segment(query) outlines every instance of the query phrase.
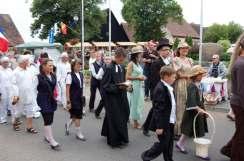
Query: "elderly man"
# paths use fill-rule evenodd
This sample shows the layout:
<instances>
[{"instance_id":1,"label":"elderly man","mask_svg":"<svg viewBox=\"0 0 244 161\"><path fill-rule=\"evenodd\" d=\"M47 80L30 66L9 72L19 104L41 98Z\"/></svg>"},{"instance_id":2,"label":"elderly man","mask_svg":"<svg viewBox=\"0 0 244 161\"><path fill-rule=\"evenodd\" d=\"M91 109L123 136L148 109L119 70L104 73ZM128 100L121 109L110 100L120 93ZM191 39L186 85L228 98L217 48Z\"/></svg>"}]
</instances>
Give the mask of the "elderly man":
<instances>
[{"instance_id":1,"label":"elderly man","mask_svg":"<svg viewBox=\"0 0 244 161\"><path fill-rule=\"evenodd\" d=\"M220 60L219 55L213 55L212 60L212 65L210 67L208 71L208 77L213 77L217 78L219 77L223 79L226 75L227 71L225 66L224 63L220 62Z\"/></svg>"},{"instance_id":2,"label":"elderly man","mask_svg":"<svg viewBox=\"0 0 244 161\"><path fill-rule=\"evenodd\" d=\"M1 58L1 67L2 69L0 71L0 85L1 83L0 90L1 97L0 102L0 124L4 124L7 123L7 111L10 110L11 103L10 92L12 88L11 89L12 85L11 83L12 81L13 72L9 67L9 58L4 56L4 57Z\"/></svg>"},{"instance_id":3,"label":"elderly man","mask_svg":"<svg viewBox=\"0 0 244 161\"><path fill-rule=\"evenodd\" d=\"M19 115L21 114L19 113L24 111L25 114L27 119L26 124L26 131L29 133L36 134L37 132L33 127L33 118L35 111L35 106L36 106L34 90L32 90L36 88L34 83L33 76L33 75L29 67L29 55L21 55L18 60L19 64L19 66L14 70L13 75L13 85L17 87L18 92L15 92L19 94L14 98L18 97L20 99L19 100L16 105L18 110L18 114L15 115ZM17 131L20 129L17 126L15 130Z\"/></svg>"}]
</instances>

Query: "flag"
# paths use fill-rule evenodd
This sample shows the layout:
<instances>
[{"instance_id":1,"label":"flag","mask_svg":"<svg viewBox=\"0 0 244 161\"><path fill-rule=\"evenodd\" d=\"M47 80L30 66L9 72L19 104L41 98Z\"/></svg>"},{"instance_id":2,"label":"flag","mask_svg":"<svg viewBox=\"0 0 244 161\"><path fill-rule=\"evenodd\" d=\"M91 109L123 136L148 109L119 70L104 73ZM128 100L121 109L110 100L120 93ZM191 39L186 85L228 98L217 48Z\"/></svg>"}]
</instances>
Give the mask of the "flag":
<instances>
[{"instance_id":1,"label":"flag","mask_svg":"<svg viewBox=\"0 0 244 161\"><path fill-rule=\"evenodd\" d=\"M49 32L49 43L52 44L54 43L54 28L52 28Z\"/></svg>"},{"instance_id":2,"label":"flag","mask_svg":"<svg viewBox=\"0 0 244 161\"><path fill-rule=\"evenodd\" d=\"M61 22L61 30L62 34L66 35L67 33L67 25L65 23Z\"/></svg>"},{"instance_id":3,"label":"flag","mask_svg":"<svg viewBox=\"0 0 244 161\"><path fill-rule=\"evenodd\" d=\"M1 31L0 33L0 51L3 52L7 52L8 50L9 42L2 33Z\"/></svg>"}]
</instances>

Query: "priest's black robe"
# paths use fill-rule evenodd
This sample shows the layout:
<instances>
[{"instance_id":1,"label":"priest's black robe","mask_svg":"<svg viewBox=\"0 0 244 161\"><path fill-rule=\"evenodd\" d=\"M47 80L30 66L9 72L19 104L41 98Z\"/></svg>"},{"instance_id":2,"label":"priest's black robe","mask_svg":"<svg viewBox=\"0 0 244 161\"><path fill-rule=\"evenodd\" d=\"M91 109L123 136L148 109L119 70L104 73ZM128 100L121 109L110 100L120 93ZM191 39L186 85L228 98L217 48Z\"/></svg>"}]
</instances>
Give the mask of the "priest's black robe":
<instances>
[{"instance_id":1,"label":"priest's black robe","mask_svg":"<svg viewBox=\"0 0 244 161\"><path fill-rule=\"evenodd\" d=\"M116 64L117 63L113 62L109 65L108 65L102 80L101 83L102 87L104 91L105 109L106 112L103 124L101 135L107 137L107 144L113 147L122 145L129 142L128 133L128 129L127 124L129 120L129 113L130 113L128 100L127 97L127 91L125 90L119 89L117 85L119 83L125 82L125 68Z\"/></svg>"}]
</instances>

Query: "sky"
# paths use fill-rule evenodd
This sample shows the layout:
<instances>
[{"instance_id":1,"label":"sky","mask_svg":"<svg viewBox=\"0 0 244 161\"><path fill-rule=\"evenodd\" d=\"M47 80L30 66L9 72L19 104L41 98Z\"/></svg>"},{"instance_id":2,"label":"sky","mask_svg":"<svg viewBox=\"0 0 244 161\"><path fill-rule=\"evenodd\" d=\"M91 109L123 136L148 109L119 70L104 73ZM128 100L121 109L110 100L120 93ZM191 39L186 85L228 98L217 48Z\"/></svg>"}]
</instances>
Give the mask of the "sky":
<instances>
[{"instance_id":1,"label":"sky","mask_svg":"<svg viewBox=\"0 0 244 161\"><path fill-rule=\"evenodd\" d=\"M244 26L243 9L244 4L244 0L204 0L204 12L203 25L208 26L214 23L218 23L223 24L229 23L230 21L234 21ZM30 8L32 0L0 0L0 13L3 14L3 13L10 14L13 20L25 41L36 41L39 39L30 37L30 25L33 21L32 16L31 18ZM180 4L183 9L183 13L184 17L189 23L193 22L196 23L200 23L200 0L175 0ZM124 5L118 0L111 0L111 8L119 22L124 21L121 14L121 10ZM105 4L101 8L105 8L109 5Z\"/></svg>"}]
</instances>

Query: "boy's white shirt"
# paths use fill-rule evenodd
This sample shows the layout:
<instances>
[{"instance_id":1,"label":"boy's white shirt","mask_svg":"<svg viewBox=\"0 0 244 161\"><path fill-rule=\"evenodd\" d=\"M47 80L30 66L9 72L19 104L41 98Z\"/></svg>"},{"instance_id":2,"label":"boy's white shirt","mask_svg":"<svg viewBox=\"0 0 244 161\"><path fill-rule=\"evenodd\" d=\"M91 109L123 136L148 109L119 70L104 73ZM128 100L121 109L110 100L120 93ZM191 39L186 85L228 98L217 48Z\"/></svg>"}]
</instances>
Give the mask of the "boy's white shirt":
<instances>
[{"instance_id":1,"label":"boy's white shirt","mask_svg":"<svg viewBox=\"0 0 244 161\"><path fill-rule=\"evenodd\" d=\"M165 85L168 89L170 93L171 97L171 101L172 105L170 117L170 123L175 124L176 122L176 104L175 97L173 91L173 87L166 82L162 80L161 80Z\"/></svg>"}]
</instances>

